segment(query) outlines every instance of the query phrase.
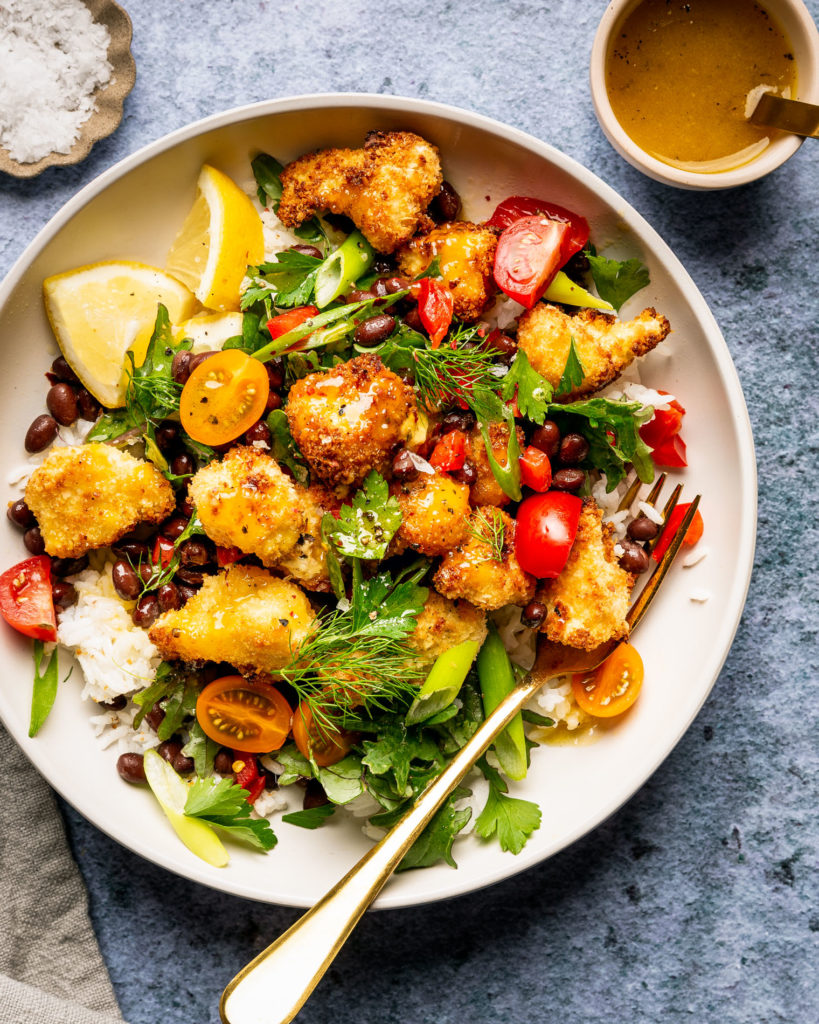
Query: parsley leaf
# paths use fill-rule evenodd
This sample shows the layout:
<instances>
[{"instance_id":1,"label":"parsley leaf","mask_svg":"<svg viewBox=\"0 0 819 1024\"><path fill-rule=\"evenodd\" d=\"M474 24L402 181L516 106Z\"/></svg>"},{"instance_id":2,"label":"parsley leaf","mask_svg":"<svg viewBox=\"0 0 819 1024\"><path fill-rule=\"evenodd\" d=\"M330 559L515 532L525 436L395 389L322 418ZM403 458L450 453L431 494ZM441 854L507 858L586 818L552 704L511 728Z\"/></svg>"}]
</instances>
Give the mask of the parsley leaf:
<instances>
[{"instance_id":1,"label":"parsley leaf","mask_svg":"<svg viewBox=\"0 0 819 1024\"><path fill-rule=\"evenodd\" d=\"M250 162L257 184L257 194L260 204L264 207L269 206L277 213L282 191L280 176L283 166L271 155L262 153L258 155Z\"/></svg>"},{"instance_id":2,"label":"parsley leaf","mask_svg":"<svg viewBox=\"0 0 819 1024\"><path fill-rule=\"evenodd\" d=\"M335 811L335 807L331 802L304 810L283 815L282 821L289 824L312 830L316 829L323 825L327 819L333 815Z\"/></svg>"},{"instance_id":3,"label":"parsley leaf","mask_svg":"<svg viewBox=\"0 0 819 1024\"><path fill-rule=\"evenodd\" d=\"M584 377L584 369L577 352L573 335L570 340L570 347L565 367L555 393L559 395L567 394L582 385Z\"/></svg>"},{"instance_id":4,"label":"parsley leaf","mask_svg":"<svg viewBox=\"0 0 819 1024\"><path fill-rule=\"evenodd\" d=\"M503 378L502 395L505 402L517 398L518 407L522 415L540 425L544 422L553 396L553 389L550 383L532 368L525 351L519 348L508 374Z\"/></svg>"},{"instance_id":5,"label":"parsley leaf","mask_svg":"<svg viewBox=\"0 0 819 1024\"><path fill-rule=\"evenodd\" d=\"M498 771L490 766L484 757L476 763L489 783L489 792L485 806L475 823L475 832L486 840L496 834L502 850L517 855L522 849L530 835L540 827L542 815L539 807L533 802L507 796L508 788Z\"/></svg>"},{"instance_id":6,"label":"parsley leaf","mask_svg":"<svg viewBox=\"0 0 819 1024\"><path fill-rule=\"evenodd\" d=\"M57 695L58 677L57 647L53 651L44 672L41 671L44 649L43 641L34 640L34 679L31 708L30 723L28 735L33 738L45 722L52 708Z\"/></svg>"},{"instance_id":7,"label":"parsley leaf","mask_svg":"<svg viewBox=\"0 0 819 1024\"><path fill-rule=\"evenodd\" d=\"M263 818L255 819L251 817L251 808L247 801L247 792L230 779L225 778L218 781L197 779L189 789L184 811L187 816L201 819L258 849L266 851L275 846L277 839L268 821Z\"/></svg>"},{"instance_id":8,"label":"parsley leaf","mask_svg":"<svg viewBox=\"0 0 819 1024\"><path fill-rule=\"evenodd\" d=\"M292 436L285 412L281 409L275 409L268 416L266 422L271 434L271 454L279 464L287 466L291 471L295 479L301 484L306 486L309 482L309 470L302 454Z\"/></svg>"},{"instance_id":9,"label":"parsley leaf","mask_svg":"<svg viewBox=\"0 0 819 1024\"><path fill-rule=\"evenodd\" d=\"M426 278L441 278L440 257L436 255L431 261L428 267L414 278L415 282Z\"/></svg>"},{"instance_id":10,"label":"parsley leaf","mask_svg":"<svg viewBox=\"0 0 819 1024\"><path fill-rule=\"evenodd\" d=\"M355 494L351 505L342 505L337 519L329 513L325 515L322 525L326 524L327 532L338 553L350 558L369 559L382 559L390 542L401 523L402 515L397 498L389 495L389 488L385 479L373 469L365 479L363 485Z\"/></svg>"},{"instance_id":11,"label":"parsley leaf","mask_svg":"<svg viewBox=\"0 0 819 1024\"><path fill-rule=\"evenodd\" d=\"M316 276L324 260L314 256L292 251L284 251L276 254L276 261L248 267L248 276L251 283L242 296L240 306L244 310L261 300L269 299L278 307L296 307L308 304L313 295Z\"/></svg>"},{"instance_id":12,"label":"parsley leaf","mask_svg":"<svg viewBox=\"0 0 819 1024\"><path fill-rule=\"evenodd\" d=\"M195 774L201 778L212 774L214 759L220 745L205 734L195 716L189 730L189 739L181 751L184 755L193 759Z\"/></svg>"},{"instance_id":13,"label":"parsley leaf","mask_svg":"<svg viewBox=\"0 0 819 1024\"><path fill-rule=\"evenodd\" d=\"M469 792L460 787L455 790L418 838L398 866L397 871L430 866L443 859L452 867L458 867L451 853L455 837L466 825L472 816L471 808L456 810L454 803Z\"/></svg>"},{"instance_id":14,"label":"parsley leaf","mask_svg":"<svg viewBox=\"0 0 819 1024\"><path fill-rule=\"evenodd\" d=\"M633 258L622 262L597 255L591 247L584 252L590 263L592 275L598 294L618 310L635 293L648 285L650 281L648 269L639 259Z\"/></svg>"}]
</instances>

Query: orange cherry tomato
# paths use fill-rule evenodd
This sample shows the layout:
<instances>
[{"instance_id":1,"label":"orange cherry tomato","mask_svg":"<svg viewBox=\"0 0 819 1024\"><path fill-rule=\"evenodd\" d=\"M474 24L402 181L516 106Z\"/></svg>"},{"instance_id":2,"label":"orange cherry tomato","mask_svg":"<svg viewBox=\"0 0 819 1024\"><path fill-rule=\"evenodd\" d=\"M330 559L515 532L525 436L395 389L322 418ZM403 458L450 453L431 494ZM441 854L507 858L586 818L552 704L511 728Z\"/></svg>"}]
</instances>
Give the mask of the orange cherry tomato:
<instances>
[{"instance_id":1,"label":"orange cherry tomato","mask_svg":"<svg viewBox=\"0 0 819 1024\"><path fill-rule=\"evenodd\" d=\"M635 702L640 692L644 677L644 669L642 659L634 647L624 641L613 652L593 673L577 674L572 677L572 686L575 699L582 710L593 716L603 718L614 717L623 713Z\"/></svg>"},{"instance_id":2,"label":"orange cherry tomato","mask_svg":"<svg viewBox=\"0 0 819 1024\"><path fill-rule=\"evenodd\" d=\"M220 445L233 440L244 432L258 420L265 410L270 388L268 375L264 364L238 349L228 349L217 353L201 363L191 374L182 391L180 399L180 418L182 426L193 439L207 445Z\"/></svg>"},{"instance_id":3,"label":"orange cherry tomato","mask_svg":"<svg viewBox=\"0 0 819 1024\"><path fill-rule=\"evenodd\" d=\"M348 754L355 740L354 735L344 730L315 722L308 701L301 701L293 716L292 732L297 748L304 757L311 758L321 767L327 767L340 761Z\"/></svg>"},{"instance_id":4,"label":"orange cherry tomato","mask_svg":"<svg viewBox=\"0 0 819 1024\"><path fill-rule=\"evenodd\" d=\"M292 711L287 701L274 687L264 683L250 681L239 675L220 677L207 685L200 694L196 706L196 717L204 732L217 743L248 753L263 753L279 749L290 732Z\"/></svg>"}]
</instances>

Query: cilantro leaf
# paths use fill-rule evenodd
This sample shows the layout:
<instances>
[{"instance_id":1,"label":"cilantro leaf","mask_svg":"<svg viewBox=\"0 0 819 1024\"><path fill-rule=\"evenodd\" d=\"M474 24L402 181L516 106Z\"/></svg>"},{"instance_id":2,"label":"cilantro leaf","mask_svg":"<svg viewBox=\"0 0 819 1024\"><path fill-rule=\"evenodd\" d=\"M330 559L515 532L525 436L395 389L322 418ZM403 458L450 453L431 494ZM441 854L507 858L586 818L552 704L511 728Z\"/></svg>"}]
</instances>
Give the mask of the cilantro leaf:
<instances>
[{"instance_id":1,"label":"cilantro leaf","mask_svg":"<svg viewBox=\"0 0 819 1024\"><path fill-rule=\"evenodd\" d=\"M43 642L39 640L34 640L34 679L31 708L30 723L28 735L33 738L45 722L52 708L57 695L58 677L57 647L53 651L44 672L40 673L44 650Z\"/></svg>"},{"instance_id":2,"label":"cilantro leaf","mask_svg":"<svg viewBox=\"0 0 819 1024\"><path fill-rule=\"evenodd\" d=\"M156 670L154 682L146 688L132 697L133 702L140 708L133 720L133 728L138 729L147 714L156 703L168 697L176 691L180 686L184 686L184 681L169 662L162 661Z\"/></svg>"},{"instance_id":3,"label":"cilantro leaf","mask_svg":"<svg viewBox=\"0 0 819 1024\"><path fill-rule=\"evenodd\" d=\"M364 792L361 761L358 756L351 754L331 766L325 767L319 767L317 773L314 770L314 776L318 779L328 798L334 804L343 805L353 800Z\"/></svg>"},{"instance_id":4,"label":"cilantro leaf","mask_svg":"<svg viewBox=\"0 0 819 1024\"><path fill-rule=\"evenodd\" d=\"M194 715L197 700L201 687L191 683L187 683L171 694L164 704L165 715L157 730L157 736L160 741L168 740L177 732L186 718Z\"/></svg>"},{"instance_id":5,"label":"cilantro leaf","mask_svg":"<svg viewBox=\"0 0 819 1024\"><path fill-rule=\"evenodd\" d=\"M446 861L451 867L458 867L452 855L452 846L457 835L466 825L472 816L471 808L456 810L454 805L466 792L462 787L455 790L412 846L396 869L398 871L431 866L441 860Z\"/></svg>"},{"instance_id":6,"label":"cilantro leaf","mask_svg":"<svg viewBox=\"0 0 819 1024\"><path fill-rule=\"evenodd\" d=\"M411 763L415 760L433 763L441 759L438 748L431 735L422 731L408 730L401 721L389 720L374 741L368 740L363 741L362 746L365 752L361 762L376 775L384 775L393 772L398 791L405 790L408 782Z\"/></svg>"},{"instance_id":7,"label":"cilantro leaf","mask_svg":"<svg viewBox=\"0 0 819 1024\"><path fill-rule=\"evenodd\" d=\"M247 792L232 780L226 778L218 781L197 779L190 788L183 812L188 816L201 819L258 849L267 851L276 845L277 839L267 820L263 818L251 818L251 808L247 801Z\"/></svg>"},{"instance_id":8,"label":"cilantro leaf","mask_svg":"<svg viewBox=\"0 0 819 1024\"><path fill-rule=\"evenodd\" d=\"M597 255L593 250L589 249L584 252L589 261L592 275L598 294L618 310L635 293L648 285L650 281L648 269L639 259L633 258L622 262Z\"/></svg>"},{"instance_id":9,"label":"cilantro leaf","mask_svg":"<svg viewBox=\"0 0 819 1024\"><path fill-rule=\"evenodd\" d=\"M348 558L379 559L383 558L390 541L401 524L402 516L397 498L389 495L389 488L385 479L373 469L366 478L362 486L355 494L351 505L342 505L337 519L329 513L324 517L329 535L337 551Z\"/></svg>"},{"instance_id":10,"label":"cilantro leaf","mask_svg":"<svg viewBox=\"0 0 819 1024\"><path fill-rule=\"evenodd\" d=\"M555 393L558 395L568 394L583 383L584 375L584 369L576 349L574 336L570 340L570 346L565 367Z\"/></svg>"},{"instance_id":11,"label":"cilantro leaf","mask_svg":"<svg viewBox=\"0 0 819 1024\"><path fill-rule=\"evenodd\" d=\"M521 414L539 425L543 423L548 412L548 408L553 396L553 386L531 366L526 352L519 348L508 374L503 378L502 395L505 402L516 398Z\"/></svg>"},{"instance_id":12,"label":"cilantro leaf","mask_svg":"<svg viewBox=\"0 0 819 1024\"><path fill-rule=\"evenodd\" d=\"M539 807L533 802L507 796L508 788L498 771L490 766L484 757L476 763L489 783L489 792L485 806L475 823L475 832L486 840L496 834L502 850L517 855L522 849L530 835L540 827L542 815Z\"/></svg>"},{"instance_id":13,"label":"cilantro leaf","mask_svg":"<svg viewBox=\"0 0 819 1024\"><path fill-rule=\"evenodd\" d=\"M248 268L248 274L251 284L243 293L240 305L243 310L261 300L270 299L278 307L296 307L308 304L313 295L316 276L323 260L314 256L292 251L283 251L276 254L276 261Z\"/></svg>"},{"instance_id":14,"label":"cilantro leaf","mask_svg":"<svg viewBox=\"0 0 819 1024\"><path fill-rule=\"evenodd\" d=\"M255 848L264 851L268 851L276 845L278 840L268 820L264 818L251 818L250 813L250 806L246 805L248 809L243 813L231 818L217 816L202 818L209 824L224 831L236 839L242 841Z\"/></svg>"},{"instance_id":15,"label":"cilantro leaf","mask_svg":"<svg viewBox=\"0 0 819 1024\"><path fill-rule=\"evenodd\" d=\"M327 819L333 815L335 811L335 807L331 802L304 810L283 815L282 821L289 824L312 830L316 829L323 825Z\"/></svg>"},{"instance_id":16,"label":"cilantro leaf","mask_svg":"<svg viewBox=\"0 0 819 1024\"><path fill-rule=\"evenodd\" d=\"M281 409L275 409L268 416L266 422L271 434L271 454L277 462L286 466L291 470L295 479L302 485L307 485L309 481L309 471L303 456L291 434L288 421L285 412Z\"/></svg>"},{"instance_id":17,"label":"cilantro leaf","mask_svg":"<svg viewBox=\"0 0 819 1024\"><path fill-rule=\"evenodd\" d=\"M181 751L184 755L193 759L194 763L194 770L197 776L201 778L212 774L214 759L220 745L205 734L198 721L194 718L189 730L189 739Z\"/></svg>"},{"instance_id":18,"label":"cilantro leaf","mask_svg":"<svg viewBox=\"0 0 819 1024\"><path fill-rule=\"evenodd\" d=\"M394 639L402 639L415 629L417 616L422 612L429 593L428 588L420 586L416 583L427 571L429 564L427 560L420 560L406 577L394 580L389 572L382 572L365 581L361 579L360 565L354 566L351 614L351 629L359 636L371 635Z\"/></svg>"}]
</instances>

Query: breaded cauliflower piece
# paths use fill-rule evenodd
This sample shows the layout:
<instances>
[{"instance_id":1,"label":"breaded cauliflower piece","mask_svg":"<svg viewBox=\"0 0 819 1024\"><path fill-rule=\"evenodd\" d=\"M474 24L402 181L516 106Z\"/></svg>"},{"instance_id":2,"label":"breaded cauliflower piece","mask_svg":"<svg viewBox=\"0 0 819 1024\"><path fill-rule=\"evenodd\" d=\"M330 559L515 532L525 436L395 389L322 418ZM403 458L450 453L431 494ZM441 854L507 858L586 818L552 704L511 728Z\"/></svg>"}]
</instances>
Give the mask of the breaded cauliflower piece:
<instances>
[{"instance_id":1,"label":"breaded cauliflower piece","mask_svg":"<svg viewBox=\"0 0 819 1024\"><path fill-rule=\"evenodd\" d=\"M466 539L443 558L433 578L433 584L440 593L452 599L462 598L483 609L493 610L509 604L525 605L535 596L536 579L520 567L514 552L515 521L502 510L489 506L483 509L476 509L469 521L470 532ZM496 517L500 517L503 525L502 558L498 561L491 545L481 538L487 536L487 523L492 525Z\"/></svg>"},{"instance_id":2,"label":"breaded cauliflower piece","mask_svg":"<svg viewBox=\"0 0 819 1024\"><path fill-rule=\"evenodd\" d=\"M293 551L279 559L278 568L296 579L305 588L311 591L328 592L332 590L327 563L327 548L321 536L321 522L324 515L339 508L340 504L338 500L329 490L318 484L314 484L305 490L296 484L297 489L305 501L306 524Z\"/></svg>"},{"instance_id":3,"label":"breaded cauliflower piece","mask_svg":"<svg viewBox=\"0 0 819 1024\"><path fill-rule=\"evenodd\" d=\"M430 667L438 657L452 647L470 639L481 646L487 634L486 614L464 600L451 601L431 589L422 613L418 616L415 630L407 637L407 642L418 654L418 663L424 667Z\"/></svg>"},{"instance_id":4,"label":"breaded cauliflower piece","mask_svg":"<svg viewBox=\"0 0 819 1024\"><path fill-rule=\"evenodd\" d=\"M575 399L598 390L617 378L634 359L649 352L665 339L671 329L668 319L649 307L632 320L622 321L609 314L590 309L584 309L571 316L551 304L538 303L534 308L522 314L519 320L517 337L519 348L525 351L533 368L555 386L559 383L566 364L572 337L584 371L583 383L563 398Z\"/></svg>"},{"instance_id":5,"label":"breaded cauliflower piece","mask_svg":"<svg viewBox=\"0 0 819 1024\"><path fill-rule=\"evenodd\" d=\"M497 481L490 467L486 449L480 430L476 426L468 433L468 458L475 466L477 473L477 479L470 489L470 501L473 506L491 505L501 507L507 504L510 500ZM501 422L489 424L488 431L492 453L502 467L506 464L509 439L509 430L507 425ZM516 432L519 446L522 452L525 442L525 436L522 428L518 426Z\"/></svg>"},{"instance_id":6,"label":"breaded cauliflower piece","mask_svg":"<svg viewBox=\"0 0 819 1024\"><path fill-rule=\"evenodd\" d=\"M469 512L469 489L467 485L457 482L448 475L436 473L422 473L413 481L398 484L394 488L401 510L403 518L396 536L397 540L431 557L444 554L461 542L466 537Z\"/></svg>"},{"instance_id":7,"label":"breaded cauliflower piece","mask_svg":"<svg viewBox=\"0 0 819 1024\"><path fill-rule=\"evenodd\" d=\"M149 630L149 637L165 659L190 662L209 661L228 663L244 674L272 673L286 665L309 633L315 616L306 596L295 584L273 576L265 570L254 566L234 565L218 575L206 577L201 589L181 609L163 613Z\"/></svg>"},{"instance_id":8,"label":"breaded cauliflower piece","mask_svg":"<svg viewBox=\"0 0 819 1024\"><path fill-rule=\"evenodd\" d=\"M417 277L428 268L434 258L438 256L441 275L453 294L455 315L467 322L477 320L491 302L497 290L493 274L495 250L498 238L492 229L469 222L456 221L446 223L434 228L428 233L412 239L396 254L401 272L413 278Z\"/></svg>"},{"instance_id":9,"label":"breaded cauliflower piece","mask_svg":"<svg viewBox=\"0 0 819 1024\"><path fill-rule=\"evenodd\" d=\"M141 522L158 523L171 514L176 504L172 487L155 466L106 444L93 443L82 446L55 448L32 474L25 490L25 501L37 519L48 554L53 557L76 558L90 550L112 544Z\"/></svg>"},{"instance_id":10,"label":"breaded cauliflower piece","mask_svg":"<svg viewBox=\"0 0 819 1024\"><path fill-rule=\"evenodd\" d=\"M367 136L362 149L328 149L305 155L286 166L281 173L282 193L277 217L288 227L295 227L319 211L326 210L349 217L378 252L390 253L413 235L419 226L428 224L424 211L440 189L443 178L438 149L417 135L409 132L388 132L372 131Z\"/></svg>"},{"instance_id":11,"label":"breaded cauliflower piece","mask_svg":"<svg viewBox=\"0 0 819 1024\"><path fill-rule=\"evenodd\" d=\"M548 613L540 629L553 642L590 651L608 640L628 637L629 628L625 618L635 577L620 567L614 552L613 528L608 524L603 524L601 511L592 498L585 498L577 533L564 569L555 580L541 582L536 599L547 607Z\"/></svg>"},{"instance_id":12,"label":"breaded cauliflower piece","mask_svg":"<svg viewBox=\"0 0 819 1024\"><path fill-rule=\"evenodd\" d=\"M418 420L415 398L412 388L384 366L376 355L363 355L325 371L311 374L296 382L291 389L285 410L292 435L314 473L331 486L345 485L358 486L373 468L384 474L389 466L395 450L414 434Z\"/></svg>"}]
</instances>

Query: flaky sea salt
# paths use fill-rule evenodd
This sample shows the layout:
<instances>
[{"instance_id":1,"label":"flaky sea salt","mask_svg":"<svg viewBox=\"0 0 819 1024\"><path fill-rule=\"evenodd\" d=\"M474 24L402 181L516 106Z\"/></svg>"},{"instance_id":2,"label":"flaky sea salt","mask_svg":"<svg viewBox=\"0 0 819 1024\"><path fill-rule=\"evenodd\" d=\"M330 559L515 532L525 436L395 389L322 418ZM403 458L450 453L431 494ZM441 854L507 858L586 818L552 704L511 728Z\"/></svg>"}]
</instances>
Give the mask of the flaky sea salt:
<instances>
[{"instance_id":1,"label":"flaky sea salt","mask_svg":"<svg viewBox=\"0 0 819 1024\"><path fill-rule=\"evenodd\" d=\"M88 8L79 0L2 0L0 7L0 143L18 163L33 163L52 153L68 153L79 136L81 127L94 111L94 91L111 80L112 68L106 57L110 38L107 27L94 22Z\"/></svg>"}]
</instances>

